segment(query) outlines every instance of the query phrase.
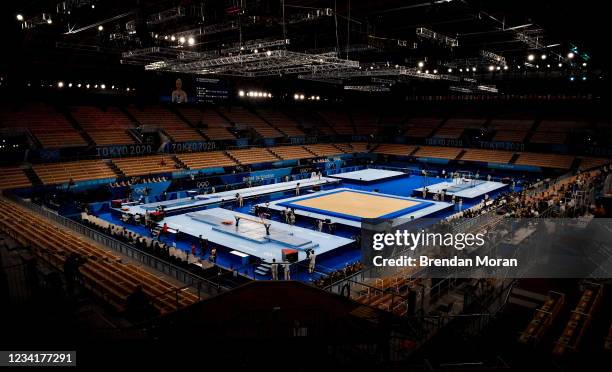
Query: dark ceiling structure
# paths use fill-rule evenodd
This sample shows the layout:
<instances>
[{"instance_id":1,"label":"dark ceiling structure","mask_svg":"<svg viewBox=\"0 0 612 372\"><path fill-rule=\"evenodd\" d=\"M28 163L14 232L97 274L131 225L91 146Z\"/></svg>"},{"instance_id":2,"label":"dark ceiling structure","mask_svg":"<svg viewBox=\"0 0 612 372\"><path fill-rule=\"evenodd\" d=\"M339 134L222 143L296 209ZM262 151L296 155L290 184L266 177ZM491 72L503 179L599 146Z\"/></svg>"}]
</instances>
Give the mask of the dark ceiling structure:
<instances>
[{"instance_id":1,"label":"dark ceiling structure","mask_svg":"<svg viewBox=\"0 0 612 372\"><path fill-rule=\"evenodd\" d=\"M6 13L5 33L10 35L8 57L1 63L4 74L22 76L49 71L119 74L130 74L136 71L151 71L246 79L275 79L280 77L340 86L345 89L371 92L386 91L392 85L418 81L444 82L444 89L463 93L478 92L496 93L513 81L524 82L542 79L570 82L590 81L601 82L607 80L607 48L602 44L599 18L605 17L595 7L596 2L566 3L554 1L398 0L361 1L354 0L77 0L23 1Z\"/></svg>"}]
</instances>

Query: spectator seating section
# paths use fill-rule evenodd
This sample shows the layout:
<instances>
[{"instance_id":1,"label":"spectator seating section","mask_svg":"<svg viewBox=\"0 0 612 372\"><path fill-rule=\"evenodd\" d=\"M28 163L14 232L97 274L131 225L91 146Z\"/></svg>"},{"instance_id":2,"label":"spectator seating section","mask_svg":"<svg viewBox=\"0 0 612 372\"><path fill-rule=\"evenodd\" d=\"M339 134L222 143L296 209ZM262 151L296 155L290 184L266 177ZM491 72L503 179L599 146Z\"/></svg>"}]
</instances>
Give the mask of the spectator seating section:
<instances>
[{"instance_id":1,"label":"spectator seating section","mask_svg":"<svg viewBox=\"0 0 612 372\"><path fill-rule=\"evenodd\" d=\"M492 139L493 141L514 142L523 142L534 124L534 120L508 119L493 119L488 128L496 131Z\"/></svg>"},{"instance_id":2,"label":"spectator seating section","mask_svg":"<svg viewBox=\"0 0 612 372\"><path fill-rule=\"evenodd\" d=\"M406 130L405 134L410 137L421 138L429 137L433 131L437 128L441 121L439 118L433 118L425 117L423 118L413 118L409 119L405 122L405 126Z\"/></svg>"},{"instance_id":3,"label":"spectator seating section","mask_svg":"<svg viewBox=\"0 0 612 372\"><path fill-rule=\"evenodd\" d=\"M378 127L378 118L375 114L370 111L356 111L351 114L354 123L355 131L357 135L363 135L367 136L372 135L377 133Z\"/></svg>"},{"instance_id":4,"label":"spectator seating section","mask_svg":"<svg viewBox=\"0 0 612 372\"><path fill-rule=\"evenodd\" d=\"M567 133L561 132L548 132L536 131L530 139L530 143L541 144L565 144L567 137Z\"/></svg>"},{"instance_id":5,"label":"spectator seating section","mask_svg":"<svg viewBox=\"0 0 612 372\"><path fill-rule=\"evenodd\" d=\"M112 162L127 176L149 175L163 173L172 172L177 170L177 165L171 157L164 155L152 155L147 156L128 158L113 159Z\"/></svg>"},{"instance_id":6,"label":"spectator seating section","mask_svg":"<svg viewBox=\"0 0 612 372\"><path fill-rule=\"evenodd\" d=\"M475 118L470 119L466 118L451 118L444 123L443 128L471 129L479 129L484 128L485 123L485 119L479 118L481 119Z\"/></svg>"},{"instance_id":7,"label":"spectator seating section","mask_svg":"<svg viewBox=\"0 0 612 372\"><path fill-rule=\"evenodd\" d=\"M347 113L342 111L334 111L329 110L325 111L320 111L319 113L322 118L330 125L337 134L344 135L350 135L354 134L354 128L349 117Z\"/></svg>"},{"instance_id":8,"label":"spectator seating section","mask_svg":"<svg viewBox=\"0 0 612 372\"><path fill-rule=\"evenodd\" d=\"M311 153L302 146L280 146L276 147L272 147L268 149L279 157L285 160L304 159L311 158L315 156L315 155Z\"/></svg>"},{"instance_id":9,"label":"spectator seating section","mask_svg":"<svg viewBox=\"0 0 612 372\"><path fill-rule=\"evenodd\" d=\"M0 170L1 177L0 178L0 190L4 189L15 188L28 187L32 185L28 177L20 167L1 167Z\"/></svg>"},{"instance_id":10,"label":"spectator seating section","mask_svg":"<svg viewBox=\"0 0 612 372\"><path fill-rule=\"evenodd\" d=\"M304 146L307 150L313 153L317 156L332 156L340 154L343 154L343 151L339 149L333 145L329 144L315 144L313 145L308 145Z\"/></svg>"},{"instance_id":11,"label":"spectator seating section","mask_svg":"<svg viewBox=\"0 0 612 372\"><path fill-rule=\"evenodd\" d=\"M553 349L553 354L560 356L564 354L566 350L576 351L592 319L593 315L598 309L602 300L602 286L599 284L590 284L586 283L586 287L576 307L572 312L565 328Z\"/></svg>"},{"instance_id":12,"label":"spectator seating section","mask_svg":"<svg viewBox=\"0 0 612 372\"><path fill-rule=\"evenodd\" d=\"M61 228L29 211L1 197L0 202L0 229L22 244L31 246L35 254L59 270L64 270L64 263L69 255L76 254L87 260L79 268L83 284L119 312L125 309L128 296L133 293L137 286L140 286L156 308L163 314L169 313L180 307L188 306L198 301L197 296L185 290L179 290L176 286L161 278L131 263L123 262L121 257L65 229Z\"/></svg>"},{"instance_id":13,"label":"spectator seating section","mask_svg":"<svg viewBox=\"0 0 612 372\"><path fill-rule=\"evenodd\" d=\"M260 163L267 162L272 162L279 161L279 158L265 148L250 148L248 149L231 150L227 153L239 163L244 165Z\"/></svg>"},{"instance_id":14,"label":"spectator seating section","mask_svg":"<svg viewBox=\"0 0 612 372\"><path fill-rule=\"evenodd\" d=\"M91 106L80 106L72 108L72 115L96 144L100 146L111 145L119 145L134 144L134 138L128 134L127 130L134 127L133 122L118 109L114 107L110 107L105 111L97 107Z\"/></svg>"},{"instance_id":15,"label":"spectator seating section","mask_svg":"<svg viewBox=\"0 0 612 372\"><path fill-rule=\"evenodd\" d=\"M203 111L194 107L179 107L180 112L186 120L190 122L192 126L198 128L209 140L232 140L236 138L228 129L232 126L228 122L215 111L211 109Z\"/></svg>"},{"instance_id":16,"label":"spectator seating section","mask_svg":"<svg viewBox=\"0 0 612 372\"><path fill-rule=\"evenodd\" d=\"M592 168L599 167L612 164L612 159L605 158L587 157L581 157L580 160L579 169L582 170L587 170Z\"/></svg>"},{"instance_id":17,"label":"spectator seating section","mask_svg":"<svg viewBox=\"0 0 612 372\"><path fill-rule=\"evenodd\" d=\"M169 110L163 107L153 106L144 107L144 109L140 110L133 105L128 107L128 111L144 126L156 127L162 130L176 142L203 141L204 139L198 132L180 119L179 117Z\"/></svg>"},{"instance_id":18,"label":"spectator seating section","mask_svg":"<svg viewBox=\"0 0 612 372\"><path fill-rule=\"evenodd\" d=\"M258 111L261 116L269 123L277 128L287 136L292 137L305 136L304 132L299 128L299 124L285 114L279 111L273 110L262 110L264 109Z\"/></svg>"},{"instance_id":19,"label":"spectator seating section","mask_svg":"<svg viewBox=\"0 0 612 372\"><path fill-rule=\"evenodd\" d=\"M404 156L408 156L412 154L418 147L413 145L397 144L381 144L373 151L380 154L389 155Z\"/></svg>"},{"instance_id":20,"label":"spectator seating section","mask_svg":"<svg viewBox=\"0 0 612 372\"><path fill-rule=\"evenodd\" d=\"M369 144L364 142L355 142L351 143L340 143L336 144L336 146L346 153L365 153L370 151L368 147Z\"/></svg>"},{"instance_id":21,"label":"spectator seating section","mask_svg":"<svg viewBox=\"0 0 612 372\"><path fill-rule=\"evenodd\" d=\"M420 147L413 156L422 157L438 158L447 159L455 159L462 152L462 148L445 147L421 146Z\"/></svg>"},{"instance_id":22,"label":"spectator seating section","mask_svg":"<svg viewBox=\"0 0 612 372\"><path fill-rule=\"evenodd\" d=\"M434 134L433 137L437 138L452 139L456 139L460 138L464 130L463 128L451 128L441 127L443 128L439 128Z\"/></svg>"},{"instance_id":23,"label":"spectator seating section","mask_svg":"<svg viewBox=\"0 0 612 372\"><path fill-rule=\"evenodd\" d=\"M19 111L12 111L4 110L0 114L0 122L2 127L9 128L27 128L34 137L38 140L42 147L47 148L59 148L85 146L88 144L81 135L70 123L64 115L56 111L53 107L43 104L31 104L24 107Z\"/></svg>"},{"instance_id":24,"label":"spectator seating section","mask_svg":"<svg viewBox=\"0 0 612 372\"><path fill-rule=\"evenodd\" d=\"M74 182L90 180L112 178L118 177L105 161L99 160L84 160L82 161L76 161L55 163L37 164L32 166L33 170L45 185L66 183L73 179Z\"/></svg>"},{"instance_id":25,"label":"spectator seating section","mask_svg":"<svg viewBox=\"0 0 612 372\"><path fill-rule=\"evenodd\" d=\"M535 346L548 332L552 324L558 316L565 302L565 295L558 292L550 291L546 300L536 311L532 319L525 329L521 334L519 338L519 342L527 344L531 344Z\"/></svg>"},{"instance_id":26,"label":"spectator seating section","mask_svg":"<svg viewBox=\"0 0 612 372\"><path fill-rule=\"evenodd\" d=\"M177 155L178 159L190 169L200 169L218 167L234 166L238 164L223 151L213 151L211 152L183 153Z\"/></svg>"},{"instance_id":27,"label":"spectator seating section","mask_svg":"<svg viewBox=\"0 0 612 372\"><path fill-rule=\"evenodd\" d=\"M530 153L526 152L520 154L516 160L514 164L520 165L535 166L551 168L569 169L574 161L574 157L569 155L546 154L538 153Z\"/></svg>"},{"instance_id":28,"label":"spectator seating section","mask_svg":"<svg viewBox=\"0 0 612 372\"><path fill-rule=\"evenodd\" d=\"M512 151L504 151L481 149L465 149L466 151L462 156L460 160L485 162L506 164L510 162L514 154Z\"/></svg>"},{"instance_id":29,"label":"spectator seating section","mask_svg":"<svg viewBox=\"0 0 612 372\"><path fill-rule=\"evenodd\" d=\"M288 112L301 126L303 128L310 131L314 131L318 134L325 135L329 135L333 134L333 130L331 128L328 124L323 122L322 117L314 115L308 110L302 107L294 107Z\"/></svg>"},{"instance_id":30,"label":"spectator seating section","mask_svg":"<svg viewBox=\"0 0 612 372\"><path fill-rule=\"evenodd\" d=\"M547 132L561 132L568 133L574 131L574 130L585 129L589 127L589 123L584 121L578 121L556 120L542 120L537 127L536 131Z\"/></svg>"},{"instance_id":31,"label":"spectator seating section","mask_svg":"<svg viewBox=\"0 0 612 372\"><path fill-rule=\"evenodd\" d=\"M242 125L251 128L263 138L279 138L285 135L267 123L262 119L245 108L239 107L234 107L230 110L226 109L220 109L220 111L234 123L239 126Z\"/></svg>"}]
</instances>

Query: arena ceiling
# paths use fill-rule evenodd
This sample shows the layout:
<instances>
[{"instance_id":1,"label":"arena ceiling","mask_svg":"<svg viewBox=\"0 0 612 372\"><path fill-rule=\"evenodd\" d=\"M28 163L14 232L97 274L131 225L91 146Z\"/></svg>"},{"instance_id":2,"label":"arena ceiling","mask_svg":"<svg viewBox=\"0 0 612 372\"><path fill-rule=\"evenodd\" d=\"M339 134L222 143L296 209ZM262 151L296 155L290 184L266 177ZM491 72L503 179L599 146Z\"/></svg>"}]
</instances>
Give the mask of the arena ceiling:
<instances>
[{"instance_id":1,"label":"arena ceiling","mask_svg":"<svg viewBox=\"0 0 612 372\"><path fill-rule=\"evenodd\" d=\"M599 36L605 15L597 11L595 1L575 2L510 0L490 1L462 0L384 0L370 1L348 0L230 0L221 1L158 0L49 0L12 3L3 26L9 37L4 69L52 68L127 71L142 70L251 78L273 78L291 76L304 80L376 89L387 84L415 80L445 80L457 88L475 84L493 89L498 80L534 78L566 78L602 79L606 77L607 48Z\"/></svg>"}]
</instances>

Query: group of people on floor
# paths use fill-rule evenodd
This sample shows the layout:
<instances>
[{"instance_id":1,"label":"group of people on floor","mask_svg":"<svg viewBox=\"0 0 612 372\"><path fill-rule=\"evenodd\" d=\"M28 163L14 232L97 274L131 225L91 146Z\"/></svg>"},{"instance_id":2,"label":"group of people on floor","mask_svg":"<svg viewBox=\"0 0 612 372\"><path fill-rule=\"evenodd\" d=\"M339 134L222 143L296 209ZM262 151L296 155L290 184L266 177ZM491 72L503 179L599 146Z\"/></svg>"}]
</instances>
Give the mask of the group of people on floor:
<instances>
[{"instance_id":1,"label":"group of people on floor","mask_svg":"<svg viewBox=\"0 0 612 372\"><path fill-rule=\"evenodd\" d=\"M164 182L168 180L166 177L161 176L157 177L142 177L144 178L137 177L133 177L126 180L122 180L110 183L109 186L113 188L119 187L123 187L135 185L141 183L153 183Z\"/></svg>"}]
</instances>

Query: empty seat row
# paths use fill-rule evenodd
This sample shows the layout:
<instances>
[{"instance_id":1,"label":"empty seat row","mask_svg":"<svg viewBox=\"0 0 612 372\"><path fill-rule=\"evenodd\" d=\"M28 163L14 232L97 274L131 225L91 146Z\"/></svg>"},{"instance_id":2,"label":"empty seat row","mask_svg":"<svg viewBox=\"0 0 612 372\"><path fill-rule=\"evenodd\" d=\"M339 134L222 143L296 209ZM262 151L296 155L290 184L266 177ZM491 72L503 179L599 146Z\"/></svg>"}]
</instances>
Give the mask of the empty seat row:
<instances>
[{"instance_id":1,"label":"empty seat row","mask_svg":"<svg viewBox=\"0 0 612 372\"><path fill-rule=\"evenodd\" d=\"M178 159L190 169L200 169L216 167L234 166L238 164L223 151L213 151L211 152L185 153L177 155Z\"/></svg>"},{"instance_id":2,"label":"empty seat row","mask_svg":"<svg viewBox=\"0 0 612 372\"><path fill-rule=\"evenodd\" d=\"M113 178L118 177L107 163L101 160L86 160L82 161L77 161L57 163L39 164L31 166L44 185L51 184L65 183L72 180L74 182L98 179Z\"/></svg>"},{"instance_id":3,"label":"empty seat row","mask_svg":"<svg viewBox=\"0 0 612 372\"><path fill-rule=\"evenodd\" d=\"M253 164L267 162L273 162L281 160L271 152L264 148L251 148L247 149L232 150L228 151L229 155L241 164L246 164L244 165Z\"/></svg>"},{"instance_id":4,"label":"empty seat row","mask_svg":"<svg viewBox=\"0 0 612 372\"><path fill-rule=\"evenodd\" d=\"M132 158L113 159L113 163L127 176L134 176L156 174L177 171L178 166L172 157L164 155L152 155L147 156Z\"/></svg>"},{"instance_id":5,"label":"empty seat row","mask_svg":"<svg viewBox=\"0 0 612 372\"><path fill-rule=\"evenodd\" d=\"M0 167L0 173L3 177L0 177L0 190L5 189L13 188L28 187L32 185L24 170L19 167Z\"/></svg>"}]
</instances>

